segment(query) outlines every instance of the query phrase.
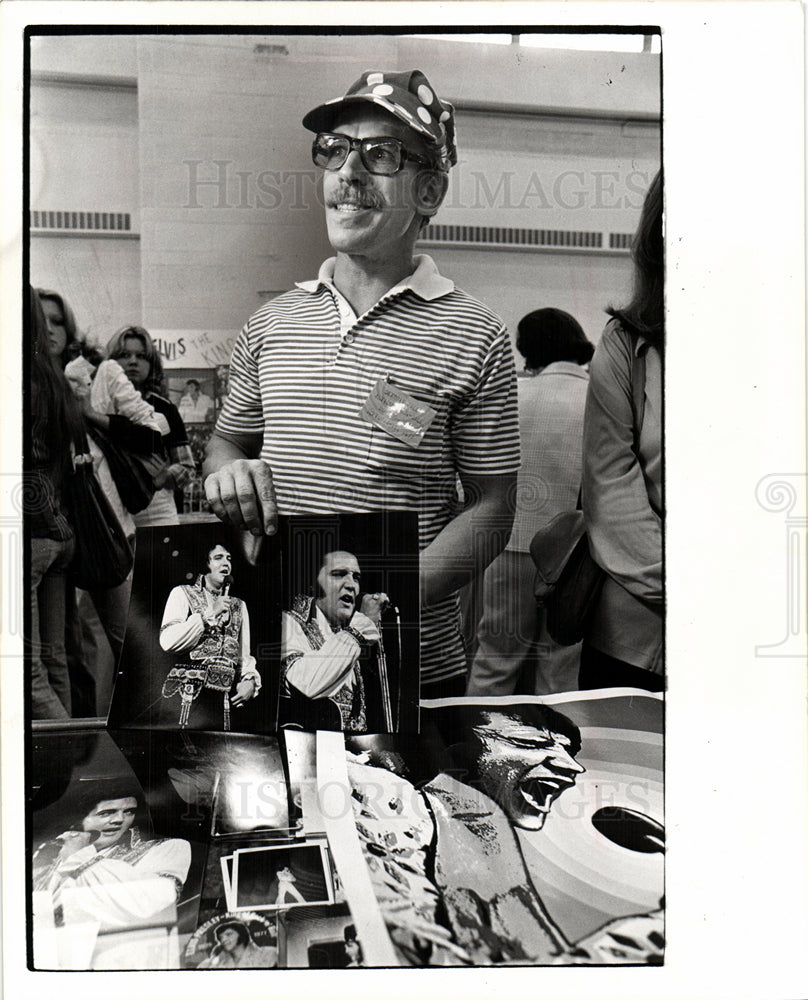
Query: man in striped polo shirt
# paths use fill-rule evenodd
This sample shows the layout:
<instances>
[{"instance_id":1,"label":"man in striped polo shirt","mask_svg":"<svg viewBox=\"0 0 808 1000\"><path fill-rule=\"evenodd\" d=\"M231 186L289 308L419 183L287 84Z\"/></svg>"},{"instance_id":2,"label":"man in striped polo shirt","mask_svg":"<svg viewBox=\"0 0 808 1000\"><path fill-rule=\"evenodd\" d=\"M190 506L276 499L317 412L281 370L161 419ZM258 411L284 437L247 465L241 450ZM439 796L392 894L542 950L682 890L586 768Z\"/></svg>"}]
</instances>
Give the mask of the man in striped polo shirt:
<instances>
[{"instance_id":1,"label":"man in striped polo shirt","mask_svg":"<svg viewBox=\"0 0 808 1000\"><path fill-rule=\"evenodd\" d=\"M508 333L496 315L439 274L431 258L413 252L420 230L435 213L446 195L449 168L457 162L452 105L439 99L423 73L417 71L363 74L345 94L308 112L302 124L316 134L312 149L313 162L324 169L323 189L328 238L337 255L324 263L316 280L304 282L260 308L241 331L230 364L230 393L207 449L205 495L218 516L256 535L275 533L278 515L403 509L418 510L421 553L421 697L464 693L466 668L456 593L503 549L510 531L519 454L515 371Z\"/></svg>"}]
</instances>

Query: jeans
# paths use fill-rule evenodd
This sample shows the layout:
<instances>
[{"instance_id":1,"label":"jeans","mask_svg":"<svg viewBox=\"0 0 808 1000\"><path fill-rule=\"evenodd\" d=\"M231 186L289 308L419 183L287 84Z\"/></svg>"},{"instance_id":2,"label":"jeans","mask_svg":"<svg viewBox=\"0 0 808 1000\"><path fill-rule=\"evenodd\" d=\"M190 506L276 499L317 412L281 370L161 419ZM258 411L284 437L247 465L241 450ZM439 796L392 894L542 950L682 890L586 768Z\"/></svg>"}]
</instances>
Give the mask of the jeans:
<instances>
[{"instance_id":1,"label":"jeans","mask_svg":"<svg viewBox=\"0 0 808 1000\"><path fill-rule=\"evenodd\" d=\"M32 719L58 719L69 718L71 714L70 682L65 649L65 621L66 569L73 556L74 540L60 541L44 538L32 538L31 543L31 691Z\"/></svg>"}]
</instances>

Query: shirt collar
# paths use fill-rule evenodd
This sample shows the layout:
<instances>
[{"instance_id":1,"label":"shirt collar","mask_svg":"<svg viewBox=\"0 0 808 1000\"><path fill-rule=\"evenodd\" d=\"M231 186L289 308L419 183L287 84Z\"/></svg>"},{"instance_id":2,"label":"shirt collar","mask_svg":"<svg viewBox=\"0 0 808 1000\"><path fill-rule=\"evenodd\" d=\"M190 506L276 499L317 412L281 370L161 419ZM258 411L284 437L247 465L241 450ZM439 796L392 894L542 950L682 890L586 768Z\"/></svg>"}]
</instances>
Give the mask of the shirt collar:
<instances>
[{"instance_id":1,"label":"shirt collar","mask_svg":"<svg viewBox=\"0 0 808 1000\"><path fill-rule=\"evenodd\" d=\"M588 375L587 371L577 363L568 361L556 361L545 366L541 370L527 369L517 374L521 377L525 378L538 377L548 374L564 374L587 379Z\"/></svg>"},{"instance_id":2,"label":"shirt collar","mask_svg":"<svg viewBox=\"0 0 808 1000\"><path fill-rule=\"evenodd\" d=\"M414 257L415 269L412 274L391 288L382 296L382 300L398 295L409 289L425 301L432 301L449 294L454 290L454 282L440 274L432 258L424 253ZM296 287L312 295L322 286L338 291L333 283L334 268L337 259L333 257L323 262L316 279L296 283Z\"/></svg>"}]
</instances>

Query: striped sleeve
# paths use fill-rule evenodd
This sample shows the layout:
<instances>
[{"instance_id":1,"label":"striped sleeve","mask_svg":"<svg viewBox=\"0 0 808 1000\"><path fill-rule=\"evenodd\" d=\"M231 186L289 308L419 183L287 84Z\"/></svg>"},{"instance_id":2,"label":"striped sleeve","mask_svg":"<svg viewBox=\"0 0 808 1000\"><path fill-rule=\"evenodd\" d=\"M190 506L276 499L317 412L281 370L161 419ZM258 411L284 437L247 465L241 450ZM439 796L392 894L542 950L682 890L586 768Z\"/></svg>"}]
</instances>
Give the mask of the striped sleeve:
<instances>
[{"instance_id":1,"label":"striped sleeve","mask_svg":"<svg viewBox=\"0 0 808 1000\"><path fill-rule=\"evenodd\" d=\"M229 374L229 393L216 425L216 431L224 435L264 434L264 419L259 377L257 338L266 335L262 327L255 336L251 332L252 320L241 331L232 352Z\"/></svg>"},{"instance_id":2,"label":"striped sleeve","mask_svg":"<svg viewBox=\"0 0 808 1000\"><path fill-rule=\"evenodd\" d=\"M503 326L488 347L480 364L479 380L473 391L455 414L452 431L452 441L459 472L477 475L492 475L517 472L520 462L516 374L510 340Z\"/></svg>"}]
</instances>

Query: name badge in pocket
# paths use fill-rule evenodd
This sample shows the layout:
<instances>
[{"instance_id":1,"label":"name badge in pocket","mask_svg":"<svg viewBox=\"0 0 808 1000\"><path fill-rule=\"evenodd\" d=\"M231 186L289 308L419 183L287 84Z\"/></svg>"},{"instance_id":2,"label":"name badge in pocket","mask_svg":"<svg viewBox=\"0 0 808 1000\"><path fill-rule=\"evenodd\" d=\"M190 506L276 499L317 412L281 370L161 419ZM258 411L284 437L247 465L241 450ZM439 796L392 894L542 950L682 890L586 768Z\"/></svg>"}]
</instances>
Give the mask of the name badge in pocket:
<instances>
[{"instance_id":1,"label":"name badge in pocket","mask_svg":"<svg viewBox=\"0 0 808 1000\"><path fill-rule=\"evenodd\" d=\"M386 379L379 379L372 389L359 411L359 417L413 448L417 448L436 416L437 411L426 403L393 386Z\"/></svg>"}]
</instances>

